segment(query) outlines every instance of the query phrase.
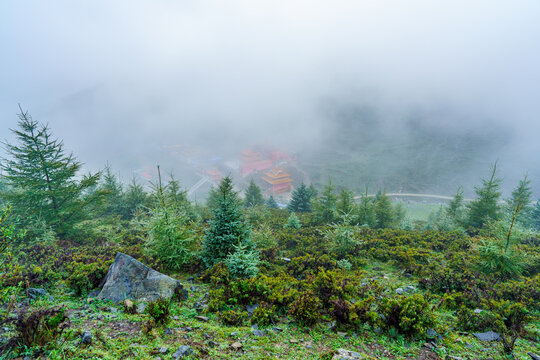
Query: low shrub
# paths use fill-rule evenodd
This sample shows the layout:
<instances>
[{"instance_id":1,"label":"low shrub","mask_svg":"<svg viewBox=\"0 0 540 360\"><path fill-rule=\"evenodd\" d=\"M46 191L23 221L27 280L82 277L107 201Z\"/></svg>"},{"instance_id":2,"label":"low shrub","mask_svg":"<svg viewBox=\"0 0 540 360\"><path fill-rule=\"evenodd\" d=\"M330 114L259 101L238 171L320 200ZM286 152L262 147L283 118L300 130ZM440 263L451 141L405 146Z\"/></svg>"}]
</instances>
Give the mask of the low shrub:
<instances>
[{"instance_id":1,"label":"low shrub","mask_svg":"<svg viewBox=\"0 0 540 360\"><path fill-rule=\"evenodd\" d=\"M157 324L165 324L169 321L169 317L170 301L167 299L160 297L153 301L148 304L145 311L153 320Z\"/></svg>"},{"instance_id":2,"label":"low shrub","mask_svg":"<svg viewBox=\"0 0 540 360\"><path fill-rule=\"evenodd\" d=\"M318 297L309 291L305 291L300 293L290 306L289 313L294 319L298 323L303 326L310 326L314 325L318 321L320 317L320 313L321 303Z\"/></svg>"},{"instance_id":3,"label":"low shrub","mask_svg":"<svg viewBox=\"0 0 540 360\"><path fill-rule=\"evenodd\" d=\"M253 312L251 319L251 324L257 324L261 326L269 325L274 324L277 319L277 315L276 314L277 310L275 305L271 305L267 303L261 303Z\"/></svg>"},{"instance_id":4,"label":"low shrub","mask_svg":"<svg viewBox=\"0 0 540 360\"><path fill-rule=\"evenodd\" d=\"M249 314L245 311L228 310L226 311L222 311L219 316L222 323L226 325L233 326L243 326L249 317Z\"/></svg>"},{"instance_id":5,"label":"low shrub","mask_svg":"<svg viewBox=\"0 0 540 360\"><path fill-rule=\"evenodd\" d=\"M384 298L381 303L379 309L384 317L383 326L389 329L394 328L399 332L411 337L422 334L435 324L435 316L429 304L421 294L415 294L409 297L391 298Z\"/></svg>"}]
</instances>

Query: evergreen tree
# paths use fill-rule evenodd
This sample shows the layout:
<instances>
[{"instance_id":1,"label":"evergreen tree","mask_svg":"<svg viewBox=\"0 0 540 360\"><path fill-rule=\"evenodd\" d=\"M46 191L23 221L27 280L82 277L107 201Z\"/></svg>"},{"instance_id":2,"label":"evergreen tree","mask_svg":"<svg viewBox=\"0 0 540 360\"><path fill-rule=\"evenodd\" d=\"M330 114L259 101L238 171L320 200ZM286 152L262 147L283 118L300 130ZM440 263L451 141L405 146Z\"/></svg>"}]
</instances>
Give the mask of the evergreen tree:
<instances>
[{"instance_id":1,"label":"evergreen tree","mask_svg":"<svg viewBox=\"0 0 540 360\"><path fill-rule=\"evenodd\" d=\"M507 234L505 248L505 252L507 251L510 244L511 233L515 223L518 221L519 217L524 211L528 210L531 201L532 191L530 187L530 182L527 178L526 175L523 180L520 181L518 187L512 191L512 197L508 203L513 210L510 225Z\"/></svg>"},{"instance_id":2,"label":"evergreen tree","mask_svg":"<svg viewBox=\"0 0 540 360\"><path fill-rule=\"evenodd\" d=\"M533 207L531 206L532 190L530 184L531 182L526 175L519 183L517 188L512 191L511 198L506 201L509 212L512 217L517 208L517 213L515 221L522 223L526 223L529 222Z\"/></svg>"},{"instance_id":3,"label":"evergreen tree","mask_svg":"<svg viewBox=\"0 0 540 360\"><path fill-rule=\"evenodd\" d=\"M274 195L270 195L266 202L266 206L271 209L279 209L279 207L273 196Z\"/></svg>"},{"instance_id":4,"label":"evergreen tree","mask_svg":"<svg viewBox=\"0 0 540 360\"><path fill-rule=\"evenodd\" d=\"M177 200L171 194L178 195L177 183L173 182L169 182L167 186L163 186L161 179L161 174L158 167L159 181L154 187L154 205L150 210L149 218L142 222L148 233L147 249L169 268L175 270L179 269L191 260L194 252L195 240L195 235L190 225L191 223L185 208L178 205ZM170 184L173 189L168 188Z\"/></svg>"},{"instance_id":5,"label":"evergreen tree","mask_svg":"<svg viewBox=\"0 0 540 360\"><path fill-rule=\"evenodd\" d=\"M292 197L290 202L288 205L288 209L293 212L311 212L311 206L312 190L311 192L303 182L301 185L292 192Z\"/></svg>"},{"instance_id":6,"label":"evergreen tree","mask_svg":"<svg viewBox=\"0 0 540 360\"><path fill-rule=\"evenodd\" d=\"M500 188L501 184L501 180L496 177L496 164L493 164L491 175L489 179L482 179L482 187L475 187L475 191L478 197L475 200L468 204L468 211L467 226L478 229L482 228L488 221L495 221L499 219L500 215L500 207L498 203L501 196Z\"/></svg>"},{"instance_id":7,"label":"evergreen tree","mask_svg":"<svg viewBox=\"0 0 540 360\"><path fill-rule=\"evenodd\" d=\"M447 216L455 222L455 224L461 224L463 220L463 215L464 193L463 188L460 186L457 191L453 198L449 202L447 207L445 210Z\"/></svg>"},{"instance_id":8,"label":"evergreen tree","mask_svg":"<svg viewBox=\"0 0 540 360\"><path fill-rule=\"evenodd\" d=\"M337 211L340 216L344 214L352 214L355 210L356 205L353 192L346 190L348 189L342 188L337 201Z\"/></svg>"},{"instance_id":9,"label":"evergreen tree","mask_svg":"<svg viewBox=\"0 0 540 360\"><path fill-rule=\"evenodd\" d=\"M386 194L386 192L379 191L376 196L374 204L375 226L378 228L389 228L393 226L395 222L395 215L390 198Z\"/></svg>"},{"instance_id":10,"label":"evergreen tree","mask_svg":"<svg viewBox=\"0 0 540 360\"><path fill-rule=\"evenodd\" d=\"M285 223L284 228L294 229L298 229L301 227L301 223L300 221L294 212L292 212L289 217L286 224Z\"/></svg>"},{"instance_id":11,"label":"evergreen tree","mask_svg":"<svg viewBox=\"0 0 540 360\"><path fill-rule=\"evenodd\" d=\"M244 219L240 207L237 194L233 189L231 178L227 176L222 180L220 185L216 192L216 207L212 209L213 217L207 230L203 243L203 247L201 257L208 268L214 265L214 264L223 260L231 253L235 252L235 246L245 245L249 248L252 244L250 237L251 231Z\"/></svg>"},{"instance_id":12,"label":"evergreen tree","mask_svg":"<svg viewBox=\"0 0 540 360\"><path fill-rule=\"evenodd\" d=\"M366 226L371 228L375 227L376 222L375 219L375 214L374 203L373 199L368 196L368 190L366 186L366 190L364 194L362 194L358 208L358 224L361 226Z\"/></svg>"},{"instance_id":13,"label":"evergreen tree","mask_svg":"<svg viewBox=\"0 0 540 360\"><path fill-rule=\"evenodd\" d=\"M17 145L5 143L8 156L2 163L3 179L9 188L1 195L12 204L14 213L22 217L26 221L34 221L38 219L53 229L59 236L65 236L72 228L74 224L86 217L85 208L90 200L83 196L86 189L96 185L100 177L100 173L86 175L79 179L78 175L81 165L72 154L65 154L63 143L57 139L53 139L50 130L47 126L34 121L29 114L21 110L19 115L18 130L12 130L18 141Z\"/></svg>"},{"instance_id":14,"label":"evergreen tree","mask_svg":"<svg viewBox=\"0 0 540 360\"><path fill-rule=\"evenodd\" d=\"M244 203L245 207L252 207L262 205L264 204L264 200L262 195L261 193L261 189L257 186L253 180L252 178L250 182L250 183L245 193L245 199Z\"/></svg>"},{"instance_id":15,"label":"evergreen tree","mask_svg":"<svg viewBox=\"0 0 540 360\"><path fill-rule=\"evenodd\" d=\"M101 214L106 216L117 215L121 215L124 206L123 201L124 194L123 193L123 187L116 176L111 171L111 167L107 164L103 176L102 181L99 187L102 193L102 209Z\"/></svg>"},{"instance_id":16,"label":"evergreen tree","mask_svg":"<svg viewBox=\"0 0 540 360\"><path fill-rule=\"evenodd\" d=\"M324 187L323 191L320 196L315 203L314 209L315 221L320 224L329 224L334 222L337 218L337 197L334 193L334 187L330 178L327 183Z\"/></svg>"},{"instance_id":17,"label":"evergreen tree","mask_svg":"<svg viewBox=\"0 0 540 360\"><path fill-rule=\"evenodd\" d=\"M534 230L540 231L540 198L536 203L534 207L531 212L531 224Z\"/></svg>"},{"instance_id":18,"label":"evergreen tree","mask_svg":"<svg viewBox=\"0 0 540 360\"><path fill-rule=\"evenodd\" d=\"M145 191L142 185L138 184L134 178L128 186L125 192L124 197L124 206L122 212L122 217L127 220L132 219L137 212L145 208L148 204L148 195Z\"/></svg>"}]
</instances>

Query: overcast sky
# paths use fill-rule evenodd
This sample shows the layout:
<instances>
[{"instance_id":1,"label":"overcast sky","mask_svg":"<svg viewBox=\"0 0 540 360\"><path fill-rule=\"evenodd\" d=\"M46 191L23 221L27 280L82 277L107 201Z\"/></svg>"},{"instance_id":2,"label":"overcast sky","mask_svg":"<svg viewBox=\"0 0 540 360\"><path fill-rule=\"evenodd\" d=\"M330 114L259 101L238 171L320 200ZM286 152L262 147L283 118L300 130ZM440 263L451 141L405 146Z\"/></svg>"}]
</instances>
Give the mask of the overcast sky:
<instances>
[{"instance_id":1,"label":"overcast sky","mask_svg":"<svg viewBox=\"0 0 540 360\"><path fill-rule=\"evenodd\" d=\"M321 101L328 98L369 104L384 110L391 128L399 128L400 119L412 109L436 110L447 108L464 116L432 119L445 129L464 128L479 131L492 125L508 129L508 140L491 161L498 159L519 173L540 174L540 1L405 1L401 0L345 1L253 1L164 1L100 1L17 0L0 2L0 139L10 138L8 128L15 126L18 102L38 120L48 122L53 130L82 161L95 167L109 160L136 163L133 159L149 149L190 139L193 143L207 141L220 147L246 142L295 143L298 148L308 148L324 135L324 123L330 121L321 110Z\"/></svg>"}]
</instances>

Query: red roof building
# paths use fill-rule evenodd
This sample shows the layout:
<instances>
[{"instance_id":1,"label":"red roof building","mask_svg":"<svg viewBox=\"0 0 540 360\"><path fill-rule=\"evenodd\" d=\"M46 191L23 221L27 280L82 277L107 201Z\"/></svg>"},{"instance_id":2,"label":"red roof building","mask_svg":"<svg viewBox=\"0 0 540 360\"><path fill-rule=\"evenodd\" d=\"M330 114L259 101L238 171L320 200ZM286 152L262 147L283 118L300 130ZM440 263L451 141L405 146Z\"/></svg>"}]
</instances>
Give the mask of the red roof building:
<instances>
[{"instance_id":1,"label":"red roof building","mask_svg":"<svg viewBox=\"0 0 540 360\"><path fill-rule=\"evenodd\" d=\"M263 180L269 184L267 192L274 195L292 191L292 179L289 174L285 172L283 168L278 167L270 170L271 171L264 172Z\"/></svg>"}]
</instances>

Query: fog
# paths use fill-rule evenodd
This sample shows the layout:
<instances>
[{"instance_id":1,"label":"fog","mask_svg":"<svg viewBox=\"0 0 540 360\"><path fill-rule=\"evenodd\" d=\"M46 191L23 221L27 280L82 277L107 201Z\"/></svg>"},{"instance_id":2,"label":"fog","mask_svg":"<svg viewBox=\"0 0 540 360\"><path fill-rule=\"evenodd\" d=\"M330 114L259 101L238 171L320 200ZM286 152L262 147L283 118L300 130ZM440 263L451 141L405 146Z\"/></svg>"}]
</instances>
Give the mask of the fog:
<instances>
[{"instance_id":1,"label":"fog","mask_svg":"<svg viewBox=\"0 0 540 360\"><path fill-rule=\"evenodd\" d=\"M330 175L336 182L357 189L369 183L371 187L450 193L462 183L469 193L496 160L508 190L527 172L533 181L536 195L540 196L540 4L536 1L246 1L1 1L0 5L0 139L12 140L9 128L16 127L18 103L37 120L45 122L89 170L101 169L108 162L127 180L141 167L164 164L168 171L180 171L181 184L189 188L196 180L165 154L169 145L191 146L208 156L232 158L245 147L263 145L291 152L307 175L305 180L321 183Z\"/></svg>"}]
</instances>

